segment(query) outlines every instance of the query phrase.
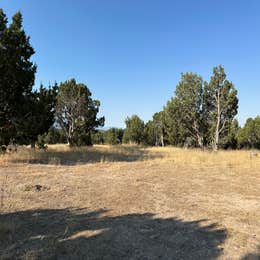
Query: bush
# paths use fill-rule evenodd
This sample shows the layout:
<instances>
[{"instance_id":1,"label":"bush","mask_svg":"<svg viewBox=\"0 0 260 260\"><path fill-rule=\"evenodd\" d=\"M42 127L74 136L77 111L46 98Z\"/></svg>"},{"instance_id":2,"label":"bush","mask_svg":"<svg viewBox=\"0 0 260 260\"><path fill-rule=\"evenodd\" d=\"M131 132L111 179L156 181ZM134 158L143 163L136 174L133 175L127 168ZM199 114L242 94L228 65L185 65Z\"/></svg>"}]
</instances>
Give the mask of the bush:
<instances>
[{"instance_id":1,"label":"bush","mask_svg":"<svg viewBox=\"0 0 260 260\"><path fill-rule=\"evenodd\" d=\"M37 147L40 149L46 150L48 147L45 142L46 135L38 135L38 138L36 142Z\"/></svg>"}]
</instances>

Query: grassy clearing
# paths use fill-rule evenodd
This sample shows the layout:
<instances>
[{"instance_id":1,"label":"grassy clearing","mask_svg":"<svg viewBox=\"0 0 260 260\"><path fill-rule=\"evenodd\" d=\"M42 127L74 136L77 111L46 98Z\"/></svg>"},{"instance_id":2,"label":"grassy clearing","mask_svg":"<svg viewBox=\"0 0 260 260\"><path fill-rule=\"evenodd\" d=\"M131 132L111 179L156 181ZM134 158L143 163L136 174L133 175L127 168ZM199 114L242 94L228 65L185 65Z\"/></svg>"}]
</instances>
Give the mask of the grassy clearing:
<instances>
[{"instance_id":1,"label":"grassy clearing","mask_svg":"<svg viewBox=\"0 0 260 260\"><path fill-rule=\"evenodd\" d=\"M77 147L71 148L66 145L50 145L47 151L43 150L35 150L25 147L18 149L18 153L8 154L0 157L0 161L2 164L7 166L11 163L21 163L38 164L61 165L80 165L88 163L113 162L128 161L126 162L141 160L145 160L155 155L149 154L149 150L142 148L136 148L136 146L107 146L103 145L91 147Z\"/></svg>"},{"instance_id":2,"label":"grassy clearing","mask_svg":"<svg viewBox=\"0 0 260 260\"><path fill-rule=\"evenodd\" d=\"M73 259L153 259L240 259L248 257L259 257L260 235L260 155L256 156L247 151L221 151L217 153L197 150L185 150L171 147L161 148L148 148L132 146L99 146L70 149L65 145L50 146L48 151L33 151L23 147L17 153L0 157L0 175L2 200L0 214L0 255L4 258L40 259L44 258Z\"/></svg>"}]
</instances>

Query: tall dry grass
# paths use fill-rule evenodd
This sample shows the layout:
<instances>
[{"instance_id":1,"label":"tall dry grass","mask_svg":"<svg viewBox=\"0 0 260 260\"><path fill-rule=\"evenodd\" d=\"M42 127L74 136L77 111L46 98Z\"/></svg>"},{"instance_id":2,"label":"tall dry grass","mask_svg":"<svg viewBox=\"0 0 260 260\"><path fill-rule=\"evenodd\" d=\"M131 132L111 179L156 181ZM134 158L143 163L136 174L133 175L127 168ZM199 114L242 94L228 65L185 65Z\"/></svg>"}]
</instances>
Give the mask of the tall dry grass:
<instances>
[{"instance_id":1,"label":"tall dry grass","mask_svg":"<svg viewBox=\"0 0 260 260\"><path fill-rule=\"evenodd\" d=\"M149 158L148 150L141 147L133 146L115 146L101 145L90 147L70 147L66 145L50 145L47 150L43 150L33 149L25 146L19 147L17 152L0 156L0 165L7 166L11 163L25 163L44 164L67 165L80 165L88 163L94 163L126 161L130 161L145 160Z\"/></svg>"},{"instance_id":2,"label":"tall dry grass","mask_svg":"<svg viewBox=\"0 0 260 260\"><path fill-rule=\"evenodd\" d=\"M179 165L196 168L200 167L217 168L236 168L243 169L260 168L260 154L256 151L252 152L247 150L222 150L215 152L208 150L203 151L199 149L186 149L170 147L163 147L159 148L155 147L156 148L147 148L150 153L156 154L160 153L162 158L161 161L168 162Z\"/></svg>"},{"instance_id":3,"label":"tall dry grass","mask_svg":"<svg viewBox=\"0 0 260 260\"><path fill-rule=\"evenodd\" d=\"M259 169L260 167L260 152L256 151L240 150L222 150L215 152L209 150L191 149L185 149L173 147L145 147L130 145L108 146L110 145L98 145L91 147L77 147L71 148L66 145L50 145L47 151L35 149L35 150L24 146L19 148L16 153L1 155L0 158L0 166L4 166L7 167L10 163L21 164L40 164L63 165L79 165L93 163L116 162L149 161L151 161L163 164L170 164L182 166L186 166L190 168L200 168L200 167L212 169L217 168L234 168L242 170Z\"/></svg>"}]
</instances>

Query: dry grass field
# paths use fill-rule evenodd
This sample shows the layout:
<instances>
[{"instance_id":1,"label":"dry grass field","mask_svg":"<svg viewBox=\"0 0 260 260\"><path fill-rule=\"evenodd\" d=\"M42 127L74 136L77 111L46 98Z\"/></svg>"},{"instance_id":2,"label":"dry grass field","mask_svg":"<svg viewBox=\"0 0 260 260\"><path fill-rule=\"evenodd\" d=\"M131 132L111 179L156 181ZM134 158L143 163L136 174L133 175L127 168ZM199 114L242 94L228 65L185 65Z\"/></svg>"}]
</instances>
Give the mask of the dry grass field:
<instances>
[{"instance_id":1,"label":"dry grass field","mask_svg":"<svg viewBox=\"0 0 260 260\"><path fill-rule=\"evenodd\" d=\"M28 148L21 148L15 154L0 156L0 204L0 258L5 259L260 259L260 157L247 151L220 151L216 153L196 150L186 150L175 148L145 148L133 146L95 146L91 148L78 148L72 149L62 145L49 147L48 151L32 151Z\"/></svg>"}]
</instances>

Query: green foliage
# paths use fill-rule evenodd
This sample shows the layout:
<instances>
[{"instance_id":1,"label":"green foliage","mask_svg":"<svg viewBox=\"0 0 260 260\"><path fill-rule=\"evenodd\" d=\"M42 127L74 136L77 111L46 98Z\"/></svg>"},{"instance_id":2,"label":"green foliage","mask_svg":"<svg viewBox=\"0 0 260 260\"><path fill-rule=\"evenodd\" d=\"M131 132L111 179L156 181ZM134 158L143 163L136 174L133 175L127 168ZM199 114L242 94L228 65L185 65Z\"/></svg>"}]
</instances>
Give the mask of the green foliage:
<instances>
[{"instance_id":1,"label":"green foliage","mask_svg":"<svg viewBox=\"0 0 260 260\"><path fill-rule=\"evenodd\" d=\"M251 118L249 118L246 122L245 126L239 130L237 136L238 142L238 146L241 148L248 148L252 149L253 148L260 149L260 116L257 116L255 119Z\"/></svg>"},{"instance_id":2,"label":"green foliage","mask_svg":"<svg viewBox=\"0 0 260 260\"><path fill-rule=\"evenodd\" d=\"M238 119L234 119L230 125L226 135L221 139L223 148L228 149L237 149L238 147L238 134L240 130L239 124L237 120Z\"/></svg>"},{"instance_id":3,"label":"green foliage","mask_svg":"<svg viewBox=\"0 0 260 260\"><path fill-rule=\"evenodd\" d=\"M73 139L74 139L74 143L69 145L83 146L85 145L89 146L93 145L91 137L91 132L86 131L83 127L82 129L78 129L80 130L76 132Z\"/></svg>"},{"instance_id":4,"label":"green foliage","mask_svg":"<svg viewBox=\"0 0 260 260\"><path fill-rule=\"evenodd\" d=\"M45 142L48 144L66 143L67 141L66 137L63 132L62 129L51 126L53 127L50 127L46 135L45 136Z\"/></svg>"},{"instance_id":5,"label":"green foliage","mask_svg":"<svg viewBox=\"0 0 260 260\"><path fill-rule=\"evenodd\" d=\"M38 135L38 138L36 142L37 147L40 149L46 150L48 147L45 142L45 139L46 135Z\"/></svg>"},{"instance_id":6,"label":"green foliage","mask_svg":"<svg viewBox=\"0 0 260 260\"><path fill-rule=\"evenodd\" d=\"M181 112L178 107L178 103L176 98L171 98L171 100L169 100L164 108L165 118L165 123L166 141L171 145L179 146L183 146L185 143L185 141L188 136L188 132L183 126L181 122Z\"/></svg>"},{"instance_id":7,"label":"green foliage","mask_svg":"<svg viewBox=\"0 0 260 260\"><path fill-rule=\"evenodd\" d=\"M144 144L152 146L155 146L157 143L157 130L155 125L153 121L151 120L150 120L145 124L144 135L144 141L143 139Z\"/></svg>"},{"instance_id":8,"label":"green foliage","mask_svg":"<svg viewBox=\"0 0 260 260\"><path fill-rule=\"evenodd\" d=\"M226 75L223 66L213 67L213 74L211 78L209 83L205 85L205 96L206 116L208 125L208 130L209 136L213 146L213 149L217 150L219 146L221 137L225 136L233 120L237 113L238 108L238 104L237 91L232 83L226 79Z\"/></svg>"},{"instance_id":9,"label":"green foliage","mask_svg":"<svg viewBox=\"0 0 260 260\"><path fill-rule=\"evenodd\" d=\"M114 145L119 144L121 144L123 139L124 131L123 129L117 128L111 128L103 132L104 134L104 140L106 144Z\"/></svg>"},{"instance_id":10,"label":"green foliage","mask_svg":"<svg viewBox=\"0 0 260 260\"><path fill-rule=\"evenodd\" d=\"M122 141L123 144L128 144L132 141L130 141L129 131L125 131L127 130L125 128Z\"/></svg>"},{"instance_id":11,"label":"green foliage","mask_svg":"<svg viewBox=\"0 0 260 260\"><path fill-rule=\"evenodd\" d=\"M237 113L238 104L237 91L232 83L226 79L226 75L222 66L213 68L213 75L209 83L203 81L202 77L192 73L188 73L182 74L181 80L176 88L175 95L167 104L164 109L165 117L164 124L166 136L165 137L166 142L174 145L185 146L197 146L201 147L212 144L213 148L217 150L220 144L224 147L235 146L235 141L234 137L228 136L234 130L231 125L235 116Z\"/></svg>"},{"instance_id":12,"label":"green foliage","mask_svg":"<svg viewBox=\"0 0 260 260\"><path fill-rule=\"evenodd\" d=\"M190 137L195 145L201 147L203 146L203 142L205 129L204 110L204 101L203 99L204 95L203 82L202 77L192 73L186 73L181 75L181 80L176 88L174 100L174 107L172 113L175 113L175 116L178 116L178 126L180 134L183 135L184 139L187 139L187 136ZM168 120L172 120L169 117ZM181 133L185 131L184 128L186 133Z\"/></svg>"},{"instance_id":13,"label":"green foliage","mask_svg":"<svg viewBox=\"0 0 260 260\"><path fill-rule=\"evenodd\" d=\"M147 145L164 146L165 142L164 139L166 134L165 125L165 112L163 111L156 113L153 116L153 120L148 121L148 122L145 126L144 132L144 136L143 143Z\"/></svg>"},{"instance_id":14,"label":"green foliage","mask_svg":"<svg viewBox=\"0 0 260 260\"><path fill-rule=\"evenodd\" d=\"M91 133L96 127L104 125L104 117L97 118L97 114L99 111L100 102L91 98L91 93L87 86L83 84L77 84L74 78L65 82L60 84L59 89L57 100L56 112L57 122L63 131L67 138L67 141L71 146L76 145L91 144Z\"/></svg>"},{"instance_id":15,"label":"green foliage","mask_svg":"<svg viewBox=\"0 0 260 260\"><path fill-rule=\"evenodd\" d=\"M25 107L27 104L30 97L35 78L36 69L36 65L29 60L34 53L34 49L30 46L30 39L26 34L22 26L22 16L20 12L18 12L13 16L12 21L8 27L6 16L1 8L0 10L0 86L0 142L3 144L7 144L11 139L16 137L17 129L19 126L22 119L26 116L26 111Z\"/></svg>"},{"instance_id":16,"label":"green foliage","mask_svg":"<svg viewBox=\"0 0 260 260\"><path fill-rule=\"evenodd\" d=\"M125 128L123 139L125 143L132 143L139 144L143 141L144 135L144 122L136 115L131 116L133 117L127 117L125 121L126 126L126 130Z\"/></svg>"},{"instance_id":17,"label":"green foliage","mask_svg":"<svg viewBox=\"0 0 260 260\"><path fill-rule=\"evenodd\" d=\"M102 130L96 130L98 131L93 131L91 134L91 139L93 144L104 144L105 140L104 133L106 133Z\"/></svg>"},{"instance_id":18,"label":"green foliage","mask_svg":"<svg viewBox=\"0 0 260 260\"><path fill-rule=\"evenodd\" d=\"M25 106L23 108L26 113L24 117L19 122L17 129L17 138L20 143L31 143L34 147L34 143L37 139L38 135L42 135L47 132L54 122L55 108L56 104L57 92L58 88L56 84L53 87L45 88L41 85L39 90L32 92L27 101Z\"/></svg>"}]
</instances>

